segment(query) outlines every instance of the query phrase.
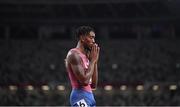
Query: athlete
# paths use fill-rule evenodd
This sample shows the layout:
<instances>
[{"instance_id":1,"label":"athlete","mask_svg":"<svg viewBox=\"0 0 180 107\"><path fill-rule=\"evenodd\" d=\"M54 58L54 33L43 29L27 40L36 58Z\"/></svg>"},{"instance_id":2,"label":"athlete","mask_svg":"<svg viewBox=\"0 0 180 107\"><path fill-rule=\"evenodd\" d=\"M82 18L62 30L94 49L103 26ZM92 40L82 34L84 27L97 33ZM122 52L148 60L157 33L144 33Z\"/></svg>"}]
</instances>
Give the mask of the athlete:
<instances>
[{"instance_id":1,"label":"athlete","mask_svg":"<svg viewBox=\"0 0 180 107\"><path fill-rule=\"evenodd\" d=\"M95 33L94 29L89 26L80 26L76 31L77 42L77 46L74 48L70 49L66 57L65 62L66 67L71 84L72 88L71 94L70 97L70 102L71 106L87 107L88 106L96 106L96 104L93 93L92 94L92 89L94 89L97 87L98 79L98 69L97 67L99 58L99 54L100 48L96 42L95 44Z\"/></svg>"}]
</instances>

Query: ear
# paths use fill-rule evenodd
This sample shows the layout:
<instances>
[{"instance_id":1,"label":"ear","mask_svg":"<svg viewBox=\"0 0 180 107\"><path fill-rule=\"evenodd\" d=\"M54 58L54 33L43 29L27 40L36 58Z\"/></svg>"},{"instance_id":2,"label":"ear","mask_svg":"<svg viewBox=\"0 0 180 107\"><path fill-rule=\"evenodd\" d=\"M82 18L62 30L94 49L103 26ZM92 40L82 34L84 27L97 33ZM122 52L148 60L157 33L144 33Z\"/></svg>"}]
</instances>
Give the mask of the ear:
<instances>
[{"instance_id":1,"label":"ear","mask_svg":"<svg viewBox=\"0 0 180 107\"><path fill-rule=\"evenodd\" d=\"M84 42L84 36L80 36L80 40Z\"/></svg>"}]
</instances>

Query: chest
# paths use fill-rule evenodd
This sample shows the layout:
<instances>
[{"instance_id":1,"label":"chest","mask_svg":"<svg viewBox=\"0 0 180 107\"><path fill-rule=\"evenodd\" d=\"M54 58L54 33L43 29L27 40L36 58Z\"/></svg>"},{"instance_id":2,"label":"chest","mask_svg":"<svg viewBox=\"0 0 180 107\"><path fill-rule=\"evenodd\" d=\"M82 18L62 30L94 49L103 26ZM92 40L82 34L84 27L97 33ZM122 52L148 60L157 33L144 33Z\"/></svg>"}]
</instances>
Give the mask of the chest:
<instances>
[{"instance_id":1,"label":"chest","mask_svg":"<svg viewBox=\"0 0 180 107\"><path fill-rule=\"evenodd\" d=\"M83 57L82 55L83 64L86 70L89 66L89 59L84 55Z\"/></svg>"}]
</instances>

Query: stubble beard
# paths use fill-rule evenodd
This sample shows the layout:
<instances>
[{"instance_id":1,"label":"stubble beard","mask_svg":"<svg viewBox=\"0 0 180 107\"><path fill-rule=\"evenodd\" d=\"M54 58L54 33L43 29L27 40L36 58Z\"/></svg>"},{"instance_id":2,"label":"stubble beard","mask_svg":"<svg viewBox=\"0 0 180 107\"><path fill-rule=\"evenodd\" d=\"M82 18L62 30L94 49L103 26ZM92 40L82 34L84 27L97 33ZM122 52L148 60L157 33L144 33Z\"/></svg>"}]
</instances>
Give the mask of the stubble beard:
<instances>
[{"instance_id":1,"label":"stubble beard","mask_svg":"<svg viewBox=\"0 0 180 107\"><path fill-rule=\"evenodd\" d=\"M91 47L85 46L84 45L84 49L87 51L91 51Z\"/></svg>"},{"instance_id":2,"label":"stubble beard","mask_svg":"<svg viewBox=\"0 0 180 107\"><path fill-rule=\"evenodd\" d=\"M87 54L90 52L91 52L91 50L92 48L87 45L84 45L84 48Z\"/></svg>"}]
</instances>

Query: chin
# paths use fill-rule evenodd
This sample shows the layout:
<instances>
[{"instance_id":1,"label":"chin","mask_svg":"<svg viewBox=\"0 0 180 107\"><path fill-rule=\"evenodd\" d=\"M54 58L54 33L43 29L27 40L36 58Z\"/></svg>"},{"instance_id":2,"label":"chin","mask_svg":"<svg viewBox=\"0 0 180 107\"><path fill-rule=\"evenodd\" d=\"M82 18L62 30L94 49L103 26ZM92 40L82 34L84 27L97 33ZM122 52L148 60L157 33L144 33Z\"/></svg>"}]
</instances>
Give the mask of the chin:
<instances>
[{"instance_id":1,"label":"chin","mask_svg":"<svg viewBox=\"0 0 180 107\"><path fill-rule=\"evenodd\" d=\"M85 49L89 50L87 51L91 51L91 47L89 47Z\"/></svg>"},{"instance_id":2,"label":"chin","mask_svg":"<svg viewBox=\"0 0 180 107\"><path fill-rule=\"evenodd\" d=\"M90 47L86 47L86 50L91 51L92 48Z\"/></svg>"}]
</instances>

